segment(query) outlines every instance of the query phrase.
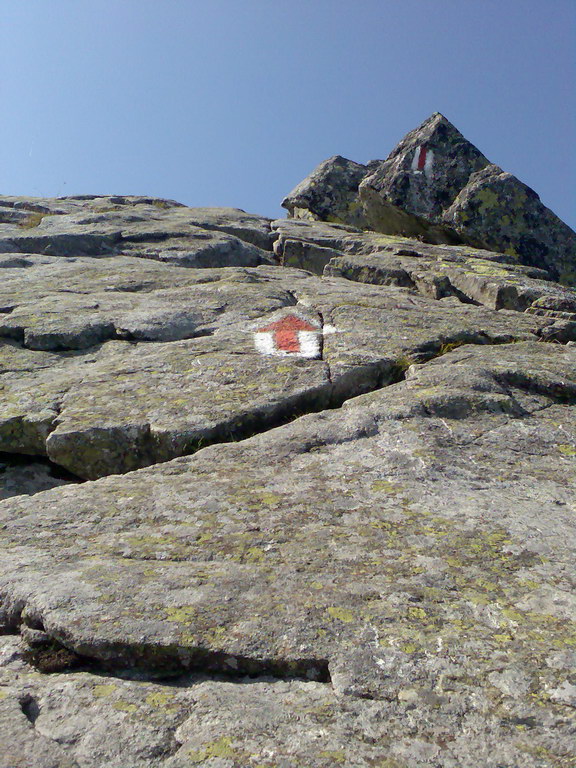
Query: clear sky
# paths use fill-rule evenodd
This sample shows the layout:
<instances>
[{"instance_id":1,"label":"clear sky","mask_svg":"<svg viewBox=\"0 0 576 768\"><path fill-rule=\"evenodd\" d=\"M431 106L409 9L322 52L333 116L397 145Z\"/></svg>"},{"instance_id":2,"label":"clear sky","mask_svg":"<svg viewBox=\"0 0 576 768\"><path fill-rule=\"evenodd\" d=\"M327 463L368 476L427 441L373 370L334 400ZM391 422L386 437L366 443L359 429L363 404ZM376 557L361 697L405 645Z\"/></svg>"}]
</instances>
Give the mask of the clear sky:
<instances>
[{"instance_id":1,"label":"clear sky","mask_svg":"<svg viewBox=\"0 0 576 768\"><path fill-rule=\"evenodd\" d=\"M337 153L360 162L386 157L398 141L433 112L440 111L489 158L535 189L547 206L576 228L576 113L575 96L576 2L572 0L0 0L0 193L33 196L91 193L141 194L168 197L195 206L232 206L275 217L285 214L278 203L321 160Z\"/></svg>"}]
</instances>

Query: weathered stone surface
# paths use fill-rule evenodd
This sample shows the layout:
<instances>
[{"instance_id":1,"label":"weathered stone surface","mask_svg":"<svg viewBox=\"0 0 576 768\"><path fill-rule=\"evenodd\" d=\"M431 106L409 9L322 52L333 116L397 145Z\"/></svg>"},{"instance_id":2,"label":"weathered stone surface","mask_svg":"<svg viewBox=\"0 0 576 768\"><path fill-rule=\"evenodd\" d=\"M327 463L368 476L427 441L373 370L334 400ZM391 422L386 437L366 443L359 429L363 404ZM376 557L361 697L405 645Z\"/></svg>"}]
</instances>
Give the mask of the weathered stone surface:
<instances>
[{"instance_id":1,"label":"weathered stone surface","mask_svg":"<svg viewBox=\"0 0 576 768\"><path fill-rule=\"evenodd\" d=\"M77 482L79 478L75 478L49 462L37 460L31 461L25 457L18 455L0 454L0 499L5 499L16 495L33 494L72 482Z\"/></svg>"},{"instance_id":2,"label":"weathered stone surface","mask_svg":"<svg viewBox=\"0 0 576 768\"><path fill-rule=\"evenodd\" d=\"M397 244L384 245L381 250L370 254L335 255L324 267L324 274L380 285L399 285L412 288L427 296L438 299L450 296L477 303L496 309L512 309L565 320L575 320L576 290L551 282L549 273L537 268L508 263L507 256L461 246L457 247L427 245L416 241L407 241L403 245ZM302 266L307 267L307 262L303 257Z\"/></svg>"},{"instance_id":3,"label":"weathered stone surface","mask_svg":"<svg viewBox=\"0 0 576 768\"><path fill-rule=\"evenodd\" d=\"M474 239L490 248L510 253L523 263L545 268L550 271L553 277L567 284L576 284L576 233L559 219L552 211L542 204L537 193L521 182L517 178L494 165L490 165L473 175L443 215L443 221L456 230L467 240Z\"/></svg>"},{"instance_id":4,"label":"weathered stone surface","mask_svg":"<svg viewBox=\"0 0 576 768\"><path fill-rule=\"evenodd\" d=\"M261 306L260 286L265 279L265 272L253 274L241 271L166 269L154 264L141 267L138 259L123 257L111 257L104 259L87 259L63 260L33 269L6 270L0 296L0 336L14 339L30 349L61 350L84 349L111 338L138 341L169 341L211 334L216 329L295 302L287 292L270 290L269 303Z\"/></svg>"},{"instance_id":5,"label":"weathered stone surface","mask_svg":"<svg viewBox=\"0 0 576 768\"><path fill-rule=\"evenodd\" d=\"M361 228L410 236L426 233L431 242L458 242L458 237L452 229L442 226L442 215L468 181L470 175L486 166L489 161L442 115L435 113L420 126L408 134L385 161L371 161L366 167L337 156L324 162L293 190L282 203L292 217L314 218L353 225ZM419 162L422 147L424 152L420 169Z\"/></svg>"},{"instance_id":6,"label":"weathered stone surface","mask_svg":"<svg viewBox=\"0 0 576 768\"><path fill-rule=\"evenodd\" d=\"M271 221L264 217L247 213L241 209L229 208L192 208L187 210L191 223L203 229L221 231L235 236L262 249L270 251L273 247L274 235L271 230Z\"/></svg>"},{"instance_id":7,"label":"weathered stone surface","mask_svg":"<svg viewBox=\"0 0 576 768\"><path fill-rule=\"evenodd\" d=\"M23 649L13 636L0 638L0 725L3 747L0 756L1 768L97 768L103 765L126 768L163 765L164 759L180 746L174 739L174 732L194 706L194 697L188 689L180 690L152 683L126 681L84 673L41 675L23 659Z\"/></svg>"},{"instance_id":8,"label":"weathered stone surface","mask_svg":"<svg viewBox=\"0 0 576 768\"><path fill-rule=\"evenodd\" d=\"M292 218L317 219L334 223L346 224L361 228L367 228L367 222L358 198L358 187L363 178L375 168L379 161L373 161L367 166L359 164L337 155L323 162L282 201L282 206L287 209Z\"/></svg>"},{"instance_id":9,"label":"weathered stone surface","mask_svg":"<svg viewBox=\"0 0 576 768\"><path fill-rule=\"evenodd\" d=\"M433 245L410 239L368 232L363 233L340 227L336 229L323 223L289 220L272 223L279 235L276 244L276 252L283 265L305 269L317 274L344 277L350 280L381 285L395 285L410 288L437 300L453 296L465 301L482 304L494 309L512 309L546 316L560 321L541 332L551 340L552 336L563 342L569 341L573 334L572 322L576 320L576 291L552 281L552 275L544 269L518 264L513 255L460 246Z\"/></svg>"},{"instance_id":10,"label":"weathered stone surface","mask_svg":"<svg viewBox=\"0 0 576 768\"><path fill-rule=\"evenodd\" d=\"M432 755L439 765L498 765L523 759L526 765L567 764L571 741L565 704L551 695L568 681L565 652L571 645L573 540L566 532L573 523L576 378L574 349L531 342L493 347L464 347L411 370L407 381L349 402L343 411L310 416L242 443L207 448L194 456L132 474L42 493L42 512L32 497L3 501L2 591L9 627L21 620L106 668L151 668L163 674L184 669L321 676L327 662L341 713L359 699L380 702L378 744L403 765L426 765ZM218 736L228 739L226 707L210 694L204 711L217 719L198 751L207 762ZM254 734L241 732L228 748L249 753ZM355 759L362 766L381 753L370 748ZM343 749L335 728L326 751ZM421 723L416 736L410 723L415 708ZM516 726L530 723L528 735ZM498 758L489 757L498 744Z\"/></svg>"},{"instance_id":11,"label":"weathered stone surface","mask_svg":"<svg viewBox=\"0 0 576 768\"><path fill-rule=\"evenodd\" d=\"M38 253L61 257L82 256L101 256L122 254L157 260L188 267L254 266L264 263L273 263L271 256L255 245L254 241L271 248L272 243L267 220L235 209L227 216L226 209L201 209L195 214L193 209L158 201L138 199L121 203L114 202L116 198L106 198L85 209L77 206L78 201L64 201L65 205L63 209L58 206L45 212L32 213L21 225L0 224L0 252ZM64 213L69 204L74 212ZM240 238L227 233L232 231Z\"/></svg>"},{"instance_id":12,"label":"weathered stone surface","mask_svg":"<svg viewBox=\"0 0 576 768\"><path fill-rule=\"evenodd\" d=\"M33 229L38 226L44 216L51 216L81 213L105 214L115 211L143 210L139 206L152 206L158 211L169 211L168 218L184 214L189 223L202 229L219 231L233 235L266 250L271 250L273 239L270 229L270 220L265 217L247 213L241 209L204 207L200 208L189 208L175 201L141 196L80 196L53 198L31 198L0 196L0 223L18 223L24 230ZM181 211L173 211L177 207Z\"/></svg>"},{"instance_id":13,"label":"weathered stone surface","mask_svg":"<svg viewBox=\"0 0 576 768\"><path fill-rule=\"evenodd\" d=\"M435 113L406 136L383 163L370 175L365 178L360 189L360 197L365 203L366 217L372 229L383 231L398 231L394 224L394 216L401 215L396 209L432 223L442 223L442 212L448 207L467 183L471 174L484 168L489 162L442 114ZM424 231L426 227L422 225L419 231ZM417 234L411 231L406 234ZM392 227L388 224L389 217Z\"/></svg>"},{"instance_id":14,"label":"weathered stone surface","mask_svg":"<svg viewBox=\"0 0 576 768\"><path fill-rule=\"evenodd\" d=\"M533 718L512 718L482 723L481 702L476 702L477 713L458 713L451 701L452 692L443 697L431 693L418 699L408 693L397 702L337 696L331 686L313 682L281 681L268 678L231 681L188 676L172 686L75 672L43 678L23 660L21 646L12 638L3 638L0 666L0 716L5 736L0 761L1 768L38 768L74 766L123 768L254 765L317 768L348 767L426 765L431 757L452 768L469 758L470 744L485 767L494 768L505 759L515 759L531 768L548 763L550 736L535 731ZM440 728L436 741L414 736L415 705L430 723L450 710L465 723L467 732L452 742L451 757L444 748L451 735L447 726ZM495 688L525 685L526 676L514 671L491 673ZM390 720L407 738L394 744L388 737ZM517 728L517 744L510 750L505 737Z\"/></svg>"},{"instance_id":15,"label":"weathered stone surface","mask_svg":"<svg viewBox=\"0 0 576 768\"><path fill-rule=\"evenodd\" d=\"M0 208L4 214L12 210L31 214L36 213L52 215L58 215L88 211L101 212L111 210L120 210L126 206L132 206L141 204L152 205L159 209L164 209L176 207L186 207L177 201L143 196L108 195L85 195L66 196L57 198L11 196L0 196Z\"/></svg>"},{"instance_id":16,"label":"weathered stone surface","mask_svg":"<svg viewBox=\"0 0 576 768\"><path fill-rule=\"evenodd\" d=\"M316 219L351 224L359 228L420 239L428 243L457 245L463 243L473 247L509 253L519 263L548 270L553 278L570 285L576 284L576 234L543 204L536 193L510 174L493 165L441 114L435 113L401 141L385 161L374 161L364 166L337 156L324 162L282 202L291 217ZM302 254L293 248L291 266L297 266Z\"/></svg>"},{"instance_id":17,"label":"weathered stone surface","mask_svg":"<svg viewBox=\"0 0 576 768\"><path fill-rule=\"evenodd\" d=\"M97 238L134 226L144 239L119 239L108 255L89 256L87 249L67 256L9 250L0 256L0 451L0 579L0 768L182 768L187 767L350 768L569 768L574 734L574 535L576 471L576 296L539 267L517 265L512 255L463 246L436 245L314 220L269 221L234 210L188 209L147 199L87 197L50 201L3 198L4 227L26 233L9 212L54 219L54 242L98 224ZM158 226L174 240L189 240L190 228L240 242L287 266L221 267L218 252L198 269L141 257L128 244L151 246ZM78 483L59 466L96 481Z\"/></svg>"},{"instance_id":18,"label":"weathered stone surface","mask_svg":"<svg viewBox=\"0 0 576 768\"><path fill-rule=\"evenodd\" d=\"M133 259L115 257L87 266L86 260L5 271L4 294L0 293L0 304L10 310L0 323L0 332L7 340L0 348L5 370L0 376L4 400L0 407L0 450L44 455L78 476L92 479L107 474L127 471L185 454L209 442L242 436L285 419L295 412L338 405L342 400L399 378L407 361L431 358L448 345L469 342L480 344L534 338L554 320L540 314L518 318L467 305L458 312L433 300L403 291L364 286L340 279L320 279L298 271L272 267L238 270L136 270ZM319 323L326 333L315 359L264 357L255 346L254 331L294 308Z\"/></svg>"}]
</instances>

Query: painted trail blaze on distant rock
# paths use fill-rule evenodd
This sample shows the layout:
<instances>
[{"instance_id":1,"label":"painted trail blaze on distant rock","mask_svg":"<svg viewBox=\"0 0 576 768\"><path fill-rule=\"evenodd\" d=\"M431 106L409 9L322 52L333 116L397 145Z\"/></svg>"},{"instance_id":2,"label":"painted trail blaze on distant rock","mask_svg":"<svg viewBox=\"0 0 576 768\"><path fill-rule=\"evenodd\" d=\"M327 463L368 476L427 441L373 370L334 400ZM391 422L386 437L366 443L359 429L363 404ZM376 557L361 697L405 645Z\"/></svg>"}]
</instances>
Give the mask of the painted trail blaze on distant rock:
<instances>
[{"instance_id":1,"label":"painted trail blaze on distant rock","mask_svg":"<svg viewBox=\"0 0 576 768\"><path fill-rule=\"evenodd\" d=\"M256 349L264 354L283 356L292 355L307 358L316 358L320 356L321 344L321 328L313 322L294 313L291 313L257 330L254 334L254 338Z\"/></svg>"},{"instance_id":2,"label":"painted trail blaze on distant rock","mask_svg":"<svg viewBox=\"0 0 576 768\"><path fill-rule=\"evenodd\" d=\"M431 170L433 162L433 151L428 149L425 145L416 148L411 166L413 170L427 173Z\"/></svg>"}]
</instances>

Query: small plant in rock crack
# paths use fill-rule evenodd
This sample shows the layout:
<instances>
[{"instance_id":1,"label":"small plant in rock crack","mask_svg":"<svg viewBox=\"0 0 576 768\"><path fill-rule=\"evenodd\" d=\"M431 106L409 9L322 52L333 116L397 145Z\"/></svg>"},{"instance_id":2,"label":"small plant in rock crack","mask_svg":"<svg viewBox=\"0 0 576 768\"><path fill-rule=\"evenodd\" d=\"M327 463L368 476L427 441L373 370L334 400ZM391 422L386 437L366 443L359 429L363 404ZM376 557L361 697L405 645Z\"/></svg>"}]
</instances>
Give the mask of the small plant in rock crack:
<instances>
[{"instance_id":1,"label":"small plant in rock crack","mask_svg":"<svg viewBox=\"0 0 576 768\"><path fill-rule=\"evenodd\" d=\"M395 359L395 367L398 373L403 374L407 369L417 361L409 357L404 355L402 355Z\"/></svg>"},{"instance_id":2,"label":"small plant in rock crack","mask_svg":"<svg viewBox=\"0 0 576 768\"><path fill-rule=\"evenodd\" d=\"M462 341L455 341L453 342L448 342L441 345L436 357L440 357L470 342Z\"/></svg>"}]
</instances>

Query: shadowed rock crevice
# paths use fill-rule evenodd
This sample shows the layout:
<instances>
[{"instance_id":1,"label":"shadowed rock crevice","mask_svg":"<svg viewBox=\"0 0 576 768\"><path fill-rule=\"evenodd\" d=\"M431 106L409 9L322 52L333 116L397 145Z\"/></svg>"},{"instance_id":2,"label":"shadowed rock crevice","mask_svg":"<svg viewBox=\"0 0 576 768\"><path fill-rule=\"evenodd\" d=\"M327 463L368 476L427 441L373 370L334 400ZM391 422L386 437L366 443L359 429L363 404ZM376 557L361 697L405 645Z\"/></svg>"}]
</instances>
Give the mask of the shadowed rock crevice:
<instances>
[{"instance_id":1,"label":"shadowed rock crevice","mask_svg":"<svg viewBox=\"0 0 576 768\"><path fill-rule=\"evenodd\" d=\"M97 352L103 343L116 340L142 343L157 342L157 338L146 338L146 333L139 330L116 327L110 323L105 323L86 329L85 333L71 337L63 333L44 334L39 339L32 336L25 338L25 328L0 329L0 337L16 342L23 349L48 351L53 352L72 352L76 351L91 352ZM163 339L163 342L178 341L210 336L215 333L215 329L201 328L185 332L177 331L172 339L168 338ZM164 336L171 336L168 331Z\"/></svg>"},{"instance_id":2,"label":"shadowed rock crevice","mask_svg":"<svg viewBox=\"0 0 576 768\"><path fill-rule=\"evenodd\" d=\"M65 430L74 392L91 387L90 377L86 375L56 403L52 403L49 422L45 424L42 440L36 435L33 451L31 440L38 431L37 423L21 416L23 433L30 433L26 453L47 454L49 461L68 470L74 478L96 479L102 475L123 473L190 454L213 444L240 441L291 422L303 415L340 407L354 397L389 386L402 380L409 365L433 360L464 344L487 345L513 343L518 340L508 334L493 335L483 330L458 331L413 347L407 354L396 357L384 357L372 363L355 364L335 374L330 353L322 364L324 381L299 392L282 394L275 402L244 409L209 426L196 427L192 424L176 436L169 430L161 430L152 421L136 420L128 425L109 426L94 424L89 429ZM124 376L136 375L137 369L124 368Z\"/></svg>"},{"instance_id":3,"label":"shadowed rock crevice","mask_svg":"<svg viewBox=\"0 0 576 768\"><path fill-rule=\"evenodd\" d=\"M40 709L37 700L30 694L26 694L20 701L20 705L22 712L30 723L34 725L40 713Z\"/></svg>"},{"instance_id":4,"label":"shadowed rock crevice","mask_svg":"<svg viewBox=\"0 0 576 768\"><path fill-rule=\"evenodd\" d=\"M183 675L198 674L240 682L248 678L255 682L258 678L273 678L277 680L298 680L331 683L327 660L315 658L254 658L197 648L186 644L163 647L159 645L107 644L100 642L92 649L84 645L76 651L66 646L43 629L24 632L24 638L28 643L28 648L24 653L25 659L41 673L48 674L75 671L142 681L173 680L177 686ZM26 705L31 716L38 717L37 705L32 700Z\"/></svg>"},{"instance_id":5,"label":"shadowed rock crevice","mask_svg":"<svg viewBox=\"0 0 576 768\"><path fill-rule=\"evenodd\" d=\"M326 365L326 384L305 392L286 397L273 406L255 407L249 411L221 422L210 429L190 429L176 441L172 435L160 432L147 422L134 427L127 436L123 431L112 428L92 428L89 441L85 441L81 433L76 437L64 435L66 454L72 441L77 445L74 454L77 461L87 449L94 457L91 462L91 480L109 473L111 445L115 445L116 457L114 474L168 461L179 456L191 455L208 446L240 441L287 424L306 414L315 413L328 409L336 409L352 397L400 381L404 376L405 364L388 361L384 364L377 364L356 369L342 376L336 385L331 382L329 370ZM55 420L45 447L51 459L58 463L62 442L54 431L59 426ZM102 464L98 458L98 447L101 443L103 452Z\"/></svg>"},{"instance_id":6,"label":"shadowed rock crevice","mask_svg":"<svg viewBox=\"0 0 576 768\"><path fill-rule=\"evenodd\" d=\"M540 395L555 403L566 405L576 405L576 381L553 382L537 376L532 376L522 371L507 371L503 373L495 375L496 380L505 386L523 391L529 393Z\"/></svg>"},{"instance_id":7,"label":"shadowed rock crevice","mask_svg":"<svg viewBox=\"0 0 576 768\"><path fill-rule=\"evenodd\" d=\"M550 275L543 270L496 261L500 255L482 251L468 252L464 249L456 249L451 254L444 248L423 250L422 245L416 244L414 248L394 248L367 255L334 256L324 267L324 274L367 284L405 286L427 297L439 300L454 297L465 303L483 305L496 310L505 309L539 314L560 320L573 320L576 315L576 293L568 288L550 282ZM561 305L566 310L558 311Z\"/></svg>"},{"instance_id":8,"label":"shadowed rock crevice","mask_svg":"<svg viewBox=\"0 0 576 768\"><path fill-rule=\"evenodd\" d=\"M0 500L21 494L31 495L63 485L85 482L84 480L42 456L33 456L13 453L11 454L0 452Z\"/></svg>"}]
</instances>

